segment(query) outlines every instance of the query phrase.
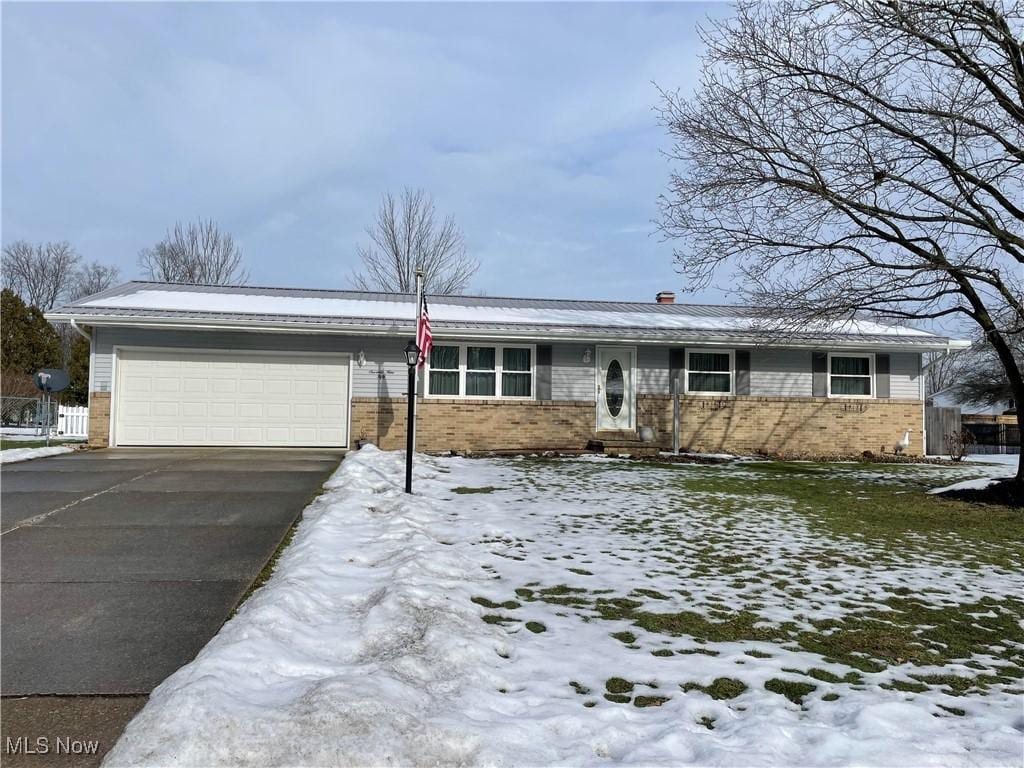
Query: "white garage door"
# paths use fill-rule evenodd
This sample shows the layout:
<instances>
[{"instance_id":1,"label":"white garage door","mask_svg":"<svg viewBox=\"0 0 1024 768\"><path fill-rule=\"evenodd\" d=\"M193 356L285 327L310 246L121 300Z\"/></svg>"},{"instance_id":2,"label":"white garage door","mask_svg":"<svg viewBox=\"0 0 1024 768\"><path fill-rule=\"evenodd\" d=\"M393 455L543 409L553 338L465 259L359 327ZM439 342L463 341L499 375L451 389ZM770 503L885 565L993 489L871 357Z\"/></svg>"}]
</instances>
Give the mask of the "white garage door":
<instances>
[{"instance_id":1,"label":"white garage door","mask_svg":"<svg viewBox=\"0 0 1024 768\"><path fill-rule=\"evenodd\" d=\"M338 354L292 354L276 352L158 351L119 349L116 361L115 410L115 440L117 445L196 445L345 447L348 441L349 358Z\"/></svg>"}]
</instances>

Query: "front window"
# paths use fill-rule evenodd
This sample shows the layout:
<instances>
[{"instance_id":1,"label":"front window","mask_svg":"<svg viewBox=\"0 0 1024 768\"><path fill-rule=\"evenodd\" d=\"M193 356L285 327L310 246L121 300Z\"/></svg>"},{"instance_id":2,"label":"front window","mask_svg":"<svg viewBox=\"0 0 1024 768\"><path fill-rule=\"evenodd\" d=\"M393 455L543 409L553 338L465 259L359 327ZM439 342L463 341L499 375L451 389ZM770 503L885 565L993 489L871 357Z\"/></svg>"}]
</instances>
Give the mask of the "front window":
<instances>
[{"instance_id":1,"label":"front window","mask_svg":"<svg viewBox=\"0 0 1024 768\"><path fill-rule=\"evenodd\" d=\"M732 353L727 351L687 351L687 391L691 393L728 394L732 393Z\"/></svg>"},{"instance_id":2,"label":"front window","mask_svg":"<svg viewBox=\"0 0 1024 768\"><path fill-rule=\"evenodd\" d=\"M872 358L868 355L829 355L829 396L847 397L871 397L873 393L872 382Z\"/></svg>"},{"instance_id":3,"label":"front window","mask_svg":"<svg viewBox=\"0 0 1024 768\"><path fill-rule=\"evenodd\" d=\"M502 349L502 397L532 397L532 357L530 348L513 348L507 347Z\"/></svg>"},{"instance_id":4,"label":"front window","mask_svg":"<svg viewBox=\"0 0 1024 768\"><path fill-rule=\"evenodd\" d=\"M462 397L471 398L478 397L533 398L534 358L534 348L530 346L497 346L441 344L432 347L427 374L427 394L431 396Z\"/></svg>"},{"instance_id":5,"label":"front window","mask_svg":"<svg viewBox=\"0 0 1024 768\"><path fill-rule=\"evenodd\" d=\"M496 392L496 350L492 347L467 346L466 391L466 397L479 396L493 397Z\"/></svg>"},{"instance_id":6,"label":"front window","mask_svg":"<svg viewBox=\"0 0 1024 768\"><path fill-rule=\"evenodd\" d=\"M459 395L459 346L432 346L430 354L429 389L430 394L445 395Z\"/></svg>"}]
</instances>

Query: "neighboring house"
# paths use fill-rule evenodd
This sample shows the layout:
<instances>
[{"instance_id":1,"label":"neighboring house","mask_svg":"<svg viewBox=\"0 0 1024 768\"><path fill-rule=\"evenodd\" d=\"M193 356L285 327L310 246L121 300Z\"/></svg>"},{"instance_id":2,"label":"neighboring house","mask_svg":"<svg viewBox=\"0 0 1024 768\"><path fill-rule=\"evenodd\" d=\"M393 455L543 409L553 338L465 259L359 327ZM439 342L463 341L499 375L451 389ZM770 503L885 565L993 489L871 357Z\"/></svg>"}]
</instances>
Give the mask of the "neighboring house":
<instances>
[{"instance_id":1,"label":"neighboring house","mask_svg":"<svg viewBox=\"0 0 1024 768\"><path fill-rule=\"evenodd\" d=\"M641 425L653 427L659 445L671 446L673 380L682 394L680 442L685 449L803 455L888 451L910 430L908 453L921 453L923 445L922 352L962 347L966 344L914 329L863 321L787 334L759 329L749 311L736 307L674 304L674 294L664 292L652 303L451 296L432 296L429 305L435 344L430 363L420 375L417 449L429 451L581 449L594 437L633 438ZM414 296L350 291L200 286L131 282L49 312L50 320L72 322L91 339L89 440L92 445L350 446L361 437L386 448L404 447L407 373L403 349L414 333Z\"/></svg>"},{"instance_id":2,"label":"neighboring house","mask_svg":"<svg viewBox=\"0 0 1024 768\"><path fill-rule=\"evenodd\" d=\"M936 407L959 408L963 417L980 416L991 417L1015 412L1014 403L1012 399L1003 400L990 405L979 404L966 402L957 395L955 385L938 391L928 398L928 404Z\"/></svg>"}]
</instances>

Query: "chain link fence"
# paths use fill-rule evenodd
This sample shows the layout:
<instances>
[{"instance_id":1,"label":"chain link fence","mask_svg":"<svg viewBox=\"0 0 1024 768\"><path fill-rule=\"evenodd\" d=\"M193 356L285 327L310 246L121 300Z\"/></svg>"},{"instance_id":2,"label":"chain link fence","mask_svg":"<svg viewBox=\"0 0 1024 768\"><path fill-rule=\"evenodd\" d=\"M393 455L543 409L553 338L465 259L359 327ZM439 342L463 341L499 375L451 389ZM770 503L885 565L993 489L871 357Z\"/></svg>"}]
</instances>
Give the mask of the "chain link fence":
<instances>
[{"instance_id":1,"label":"chain link fence","mask_svg":"<svg viewBox=\"0 0 1024 768\"><path fill-rule=\"evenodd\" d=\"M58 405L56 398L52 399L47 410L42 398L18 397L0 397L0 428L45 435L45 428L48 424L52 430L56 428L58 421L57 415Z\"/></svg>"}]
</instances>

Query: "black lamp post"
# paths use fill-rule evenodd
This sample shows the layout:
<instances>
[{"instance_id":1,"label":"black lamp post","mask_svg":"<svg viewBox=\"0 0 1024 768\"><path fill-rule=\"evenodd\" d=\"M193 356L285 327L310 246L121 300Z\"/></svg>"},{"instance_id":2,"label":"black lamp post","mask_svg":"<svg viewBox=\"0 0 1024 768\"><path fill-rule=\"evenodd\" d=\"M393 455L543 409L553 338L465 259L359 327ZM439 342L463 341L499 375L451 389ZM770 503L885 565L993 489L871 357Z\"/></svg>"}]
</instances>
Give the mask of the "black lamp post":
<instances>
[{"instance_id":1,"label":"black lamp post","mask_svg":"<svg viewBox=\"0 0 1024 768\"><path fill-rule=\"evenodd\" d=\"M408 367L408 389L407 442L405 492L412 494L412 471L415 419L415 392L416 386L415 373L419 358L420 350L415 341L410 339L404 350Z\"/></svg>"}]
</instances>

